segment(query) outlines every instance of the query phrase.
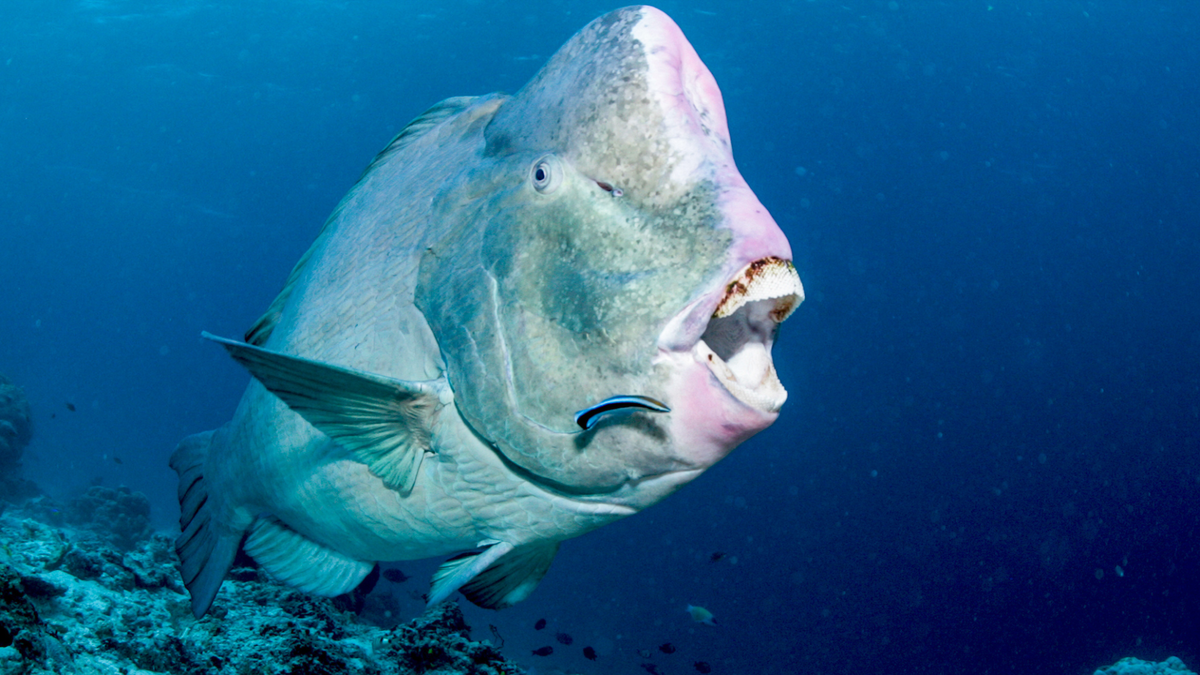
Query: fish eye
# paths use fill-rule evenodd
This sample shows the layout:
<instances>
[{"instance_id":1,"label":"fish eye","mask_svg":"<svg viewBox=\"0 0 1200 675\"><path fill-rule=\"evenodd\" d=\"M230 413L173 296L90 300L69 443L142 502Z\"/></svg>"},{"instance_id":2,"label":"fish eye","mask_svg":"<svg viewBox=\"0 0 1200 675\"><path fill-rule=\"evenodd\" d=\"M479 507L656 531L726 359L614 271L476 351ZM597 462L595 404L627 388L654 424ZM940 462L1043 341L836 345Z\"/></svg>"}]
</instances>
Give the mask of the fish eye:
<instances>
[{"instance_id":1,"label":"fish eye","mask_svg":"<svg viewBox=\"0 0 1200 675\"><path fill-rule=\"evenodd\" d=\"M546 155L535 162L532 167L530 177L533 186L539 193L546 194L552 193L562 181L563 172L558 159L553 155Z\"/></svg>"}]
</instances>

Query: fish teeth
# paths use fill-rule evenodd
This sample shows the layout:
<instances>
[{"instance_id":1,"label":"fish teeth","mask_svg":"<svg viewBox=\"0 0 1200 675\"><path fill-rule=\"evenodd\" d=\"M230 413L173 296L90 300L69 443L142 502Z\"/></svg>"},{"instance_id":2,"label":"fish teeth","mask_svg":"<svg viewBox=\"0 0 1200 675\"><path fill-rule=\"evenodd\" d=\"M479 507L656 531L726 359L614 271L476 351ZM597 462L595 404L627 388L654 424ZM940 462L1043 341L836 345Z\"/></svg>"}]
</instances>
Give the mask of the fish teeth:
<instances>
[{"instance_id":1,"label":"fish teeth","mask_svg":"<svg viewBox=\"0 0 1200 675\"><path fill-rule=\"evenodd\" d=\"M774 306L768 316L777 323L786 319L804 299L804 291L799 277L792 262L776 257L769 257L752 262L743 269L734 280L727 284L725 295L713 315L714 318L723 318L731 315L749 302L775 299Z\"/></svg>"},{"instance_id":2,"label":"fish teeth","mask_svg":"<svg viewBox=\"0 0 1200 675\"><path fill-rule=\"evenodd\" d=\"M765 357L765 363L749 371L743 368L743 376L752 372L757 372L757 381L744 382L739 379L737 371L710 348L702 339L693 350L697 359L706 363L709 369L734 397L753 408L773 413L779 411L787 398L787 392L778 378L768 353ZM735 355L732 359L737 360L739 355Z\"/></svg>"}]
</instances>

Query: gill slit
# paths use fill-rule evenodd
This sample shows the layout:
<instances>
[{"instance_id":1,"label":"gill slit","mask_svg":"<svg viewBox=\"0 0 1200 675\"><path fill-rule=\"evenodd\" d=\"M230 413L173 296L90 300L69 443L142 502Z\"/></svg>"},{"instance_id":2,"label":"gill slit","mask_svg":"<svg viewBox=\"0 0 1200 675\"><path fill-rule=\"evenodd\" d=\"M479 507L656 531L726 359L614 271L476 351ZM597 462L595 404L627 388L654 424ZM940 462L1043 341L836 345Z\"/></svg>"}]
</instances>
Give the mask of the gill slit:
<instances>
[{"instance_id":1,"label":"gill slit","mask_svg":"<svg viewBox=\"0 0 1200 675\"><path fill-rule=\"evenodd\" d=\"M547 426L525 415L518 407L515 390L515 381L509 348L507 344L499 310L498 282L490 270L484 269L489 285L489 290L492 302L493 320L496 327L498 340L504 356L506 397L511 411L527 423L548 433L567 436L572 435L578 432L562 432Z\"/></svg>"}]
</instances>

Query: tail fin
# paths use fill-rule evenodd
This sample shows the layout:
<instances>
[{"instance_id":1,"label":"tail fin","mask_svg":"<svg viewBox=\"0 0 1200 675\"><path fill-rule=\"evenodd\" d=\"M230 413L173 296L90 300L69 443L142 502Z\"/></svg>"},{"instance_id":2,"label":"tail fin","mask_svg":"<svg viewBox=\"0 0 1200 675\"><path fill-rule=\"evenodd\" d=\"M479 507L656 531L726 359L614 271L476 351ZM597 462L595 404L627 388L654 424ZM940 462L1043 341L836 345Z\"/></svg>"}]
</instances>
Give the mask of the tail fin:
<instances>
[{"instance_id":1,"label":"tail fin","mask_svg":"<svg viewBox=\"0 0 1200 675\"><path fill-rule=\"evenodd\" d=\"M191 595L193 613L198 618L202 617L210 607L241 543L242 532L226 532L214 521L215 503L209 501L209 486L202 474L216 430L185 437L171 456L170 465L179 475L178 493L181 509L180 527L182 532L176 541L176 550L180 560L180 570L185 584Z\"/></svg>"}]
</instances>

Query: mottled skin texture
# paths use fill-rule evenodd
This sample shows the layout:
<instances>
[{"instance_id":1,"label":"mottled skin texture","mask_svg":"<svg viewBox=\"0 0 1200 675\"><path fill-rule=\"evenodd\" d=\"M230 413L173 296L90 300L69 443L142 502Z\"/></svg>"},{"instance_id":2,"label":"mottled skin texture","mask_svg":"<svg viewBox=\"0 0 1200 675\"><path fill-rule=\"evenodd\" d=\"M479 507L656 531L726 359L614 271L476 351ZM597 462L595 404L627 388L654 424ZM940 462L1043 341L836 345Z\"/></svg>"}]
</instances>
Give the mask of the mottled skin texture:
<instances>
[{"instance_id":1,"label":"mottled skin texture","mask_svg":"<svg viewBox=\"0 0 1200 675\"><path fill-rule=\"evenodd\" d=\"M424 130L381 154L334 214L283 294L249 338L265 349L401 380L440 382L442 401L432 419L432 446L409 495L388 488L361 464L254 380L230 423L215 432L202 469L210 491L202 509L218 537L237 538L261 516L270 514L294 531L347 557L365 561L424 558L503 541L513 545L570 538L658 502L774 420L777 412L749 407L732 398L692 350L735 272L767 255L790 260L788 243L734 168L720 95L713 79L675 25L658 10L634 7L614 12L588 24L516 95L451 100ZM583 434L574 424L574 412L618 393L644 395L667 402L671 414L636 413L604 419ZM544 166L554 189L540 190L537 167Z\"/></svg>"}]
</instances>

